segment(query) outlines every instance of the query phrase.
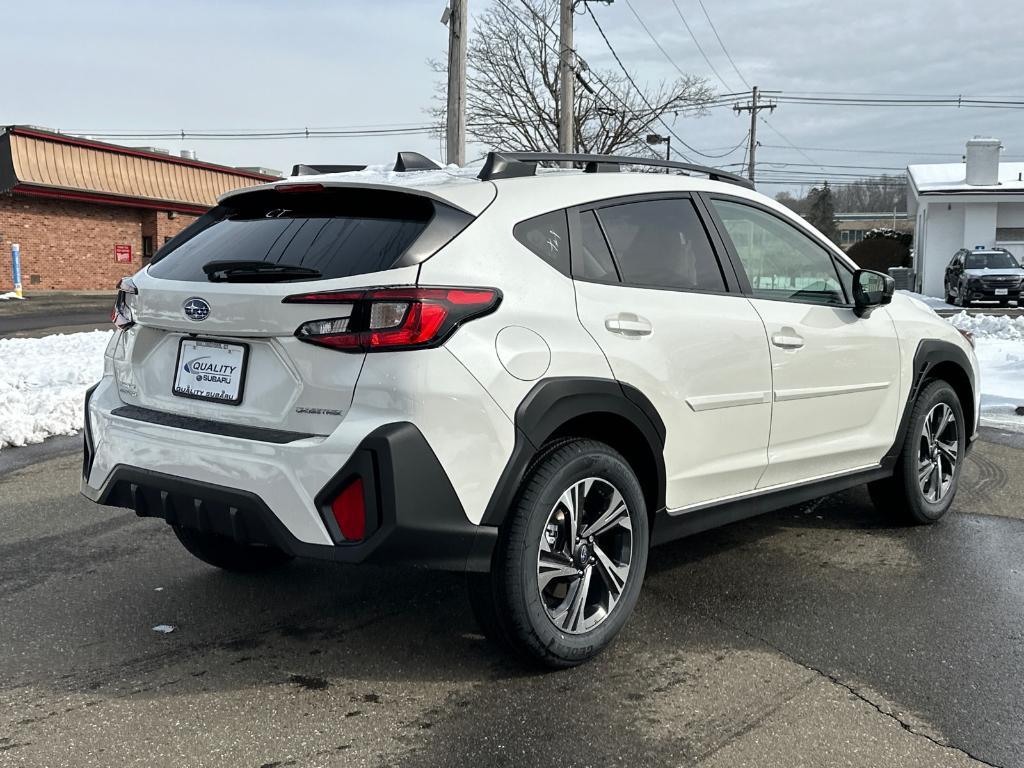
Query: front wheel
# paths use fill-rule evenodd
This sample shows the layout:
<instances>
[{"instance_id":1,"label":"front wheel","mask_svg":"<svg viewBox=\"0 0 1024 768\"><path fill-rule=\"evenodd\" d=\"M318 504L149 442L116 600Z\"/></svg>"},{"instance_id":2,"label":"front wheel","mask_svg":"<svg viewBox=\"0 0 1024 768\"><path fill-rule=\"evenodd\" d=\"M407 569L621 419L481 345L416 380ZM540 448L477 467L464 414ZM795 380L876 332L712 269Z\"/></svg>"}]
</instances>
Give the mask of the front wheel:
<instances>
[{"instance_id":1,"label":"front wheel","mask_svg":"<svg viewBox=\"0 0 1024 768\"><path fill-rule=\"evenodd\" d=\"M955 496L966 447L966 426L959 398L949 384L943 381L933 381L923 389L913 407L907 435L892 477L869 484L869 493L876 508L911 524L930 524L939 520L948 510Z\"/></svg>"},{"instance_id":2,"label":"front wheel","mask_svg":"<svg viewBox=\"0 0 1024 768\"><path fill-rule=\"evenodd\" d=\"M599 654L622 629L637 602L646 567L649 541L647 510L639 482L626 460L606 444L582 439L561 443L549 449L531 468L500 536L490 575L471 580L470 597L478 620L488 637L500 640L531 661L548 667L563 668L577 665Z\"/></svg>"},{"instance_id":3,"label":"front wheel","mask_svg":"<svg viewBox=\"0 0 1024 768\"><path fill-rule=\"evenodd\" d=\"M293 559L292 556L279 549L269 546L243 544L223 536L180 526L173 526L174 533L185 548L194 556L206 563L225 570L236 572L256 572L270 570L281 566Z\"/></svg>"}]
</instances>

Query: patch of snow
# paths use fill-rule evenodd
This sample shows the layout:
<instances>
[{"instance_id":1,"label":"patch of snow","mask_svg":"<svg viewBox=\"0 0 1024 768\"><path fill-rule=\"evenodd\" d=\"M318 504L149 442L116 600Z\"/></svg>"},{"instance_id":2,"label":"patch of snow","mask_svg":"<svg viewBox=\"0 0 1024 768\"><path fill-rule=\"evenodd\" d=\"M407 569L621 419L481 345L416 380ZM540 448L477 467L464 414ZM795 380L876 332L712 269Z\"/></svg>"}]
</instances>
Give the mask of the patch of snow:
<instances>
[{"instance_id":1,"label":"patch of snow","mask_svg":"<svg viewBox=\"0 0 1024 768\"><path fill-rule=\"evenodd\" d=\"M24 300L24 296L19 297L15 292L9 292L0 294L0 300L9 300L13 299L18 300Z\"/></svg>"},{"instance_id":2,"label":"patch of snow","mask_svg":"<svg viewBox=\"0 0 1024 768\"><path fill-rule=\"evenodd\" d=\"M176 628L172 625L165 624L161 624L153 627L152 628L153 631L164 634L168 634L174 632Z\"/></svg>"},{"instance_id":3,"label":"patch of snow","mask_svg":"<svg viewBox=\"0 0 1024 768\"><path fill-rule=\"evenodd\" d=\"M975 340L975 350L981 370L981 417L984 425L1024 432L1024 417L1016 412L1017 408L1024 406L1024 317L1012 317L1000 315L970 315L965 312L960 312L948 319L954 327L971 333Z\"/></svg>"},{"instance_id":4,"label":"patch of snow","mask_svg":"<svg viewBox=\"0 0 1024 768\"><path fill-rule=\"evenodd\" d=\"M0 339L0 448L38 443L50 436L72 434L82 429L85 390L101 378L103 369L103 353L113 331L93 331L84 333L60 334L37 338Z\"/></svg>"}]
</instances>

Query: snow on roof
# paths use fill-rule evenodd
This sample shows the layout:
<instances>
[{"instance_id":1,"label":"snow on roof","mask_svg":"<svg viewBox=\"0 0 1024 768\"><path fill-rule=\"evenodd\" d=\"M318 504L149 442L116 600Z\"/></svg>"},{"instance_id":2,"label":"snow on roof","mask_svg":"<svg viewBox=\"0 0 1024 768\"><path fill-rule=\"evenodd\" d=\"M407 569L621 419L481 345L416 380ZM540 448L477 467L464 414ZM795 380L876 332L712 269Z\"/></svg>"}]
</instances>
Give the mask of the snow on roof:
<instances>
[{"instance_id":1,"label":"snow on roof","mask_svg":"<svg viewBox=\"0 0 1024 768\"><path fill-rule=\"evenodd\" d=\"M1024 192L1024 162L999 162L999 185L970 185L966 183L966 163L961 163L909 165L907 171L912 184L918 193L965 192L985 193L998 192L1019 194Z\"/></svg>"}]
</instances>

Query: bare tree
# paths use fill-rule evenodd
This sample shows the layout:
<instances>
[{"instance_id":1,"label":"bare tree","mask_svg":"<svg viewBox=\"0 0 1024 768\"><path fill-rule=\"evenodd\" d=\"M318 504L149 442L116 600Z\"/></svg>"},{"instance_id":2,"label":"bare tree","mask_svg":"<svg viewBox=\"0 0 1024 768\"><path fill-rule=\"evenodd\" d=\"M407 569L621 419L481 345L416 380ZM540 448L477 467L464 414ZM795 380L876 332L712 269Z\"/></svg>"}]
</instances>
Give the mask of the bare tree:
<instances>
[{"instance_id":1,"label":"bare tree","mask_svg":"<svg viewBox=\"0 0 1024 768\"><path fill-rule=\"evenodd\" d=\"M556 151L559 118L558 27L558 0L498 0L474 19L473 31L468 44L467 79L467 131L473 140L490 148L525 151ZM702 77L684 77L638 93L621 72L580 71L574 103L576 152L648 156L654 152L645 143L646 133L663 131L658 118L670 121L681 115L700 115L714 94ZM430 112L442 132L445 118L443 81ZM445 73L444 62L430 61L435 72Z\"/></svg>"}]
</instances>

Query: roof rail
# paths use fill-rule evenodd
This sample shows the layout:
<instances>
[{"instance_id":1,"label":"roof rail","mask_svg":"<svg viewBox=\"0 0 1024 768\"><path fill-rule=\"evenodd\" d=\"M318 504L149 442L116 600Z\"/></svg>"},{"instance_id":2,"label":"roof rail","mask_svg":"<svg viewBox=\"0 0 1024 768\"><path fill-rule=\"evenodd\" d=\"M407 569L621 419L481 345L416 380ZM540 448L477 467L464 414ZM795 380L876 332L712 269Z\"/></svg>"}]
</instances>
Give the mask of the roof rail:
<instances>
[{"instance_id":1,"label":"roof rail","mask_svg":"<svg viewBox=\"0 0 1024 768\"><path fill-rule=\"evenodd\" d=\"M688 174L695 173L706 175L710 180L726 182L753 189L753 183L741 176L710 167L654 158L641 158L611 155L534 152L489 152L478 178L482 180L491 180L535 175L538 162L571 162L584 164L584 173L616 172L624 165L638 165L679 170Z\"/></svg>"}]
</instances>

